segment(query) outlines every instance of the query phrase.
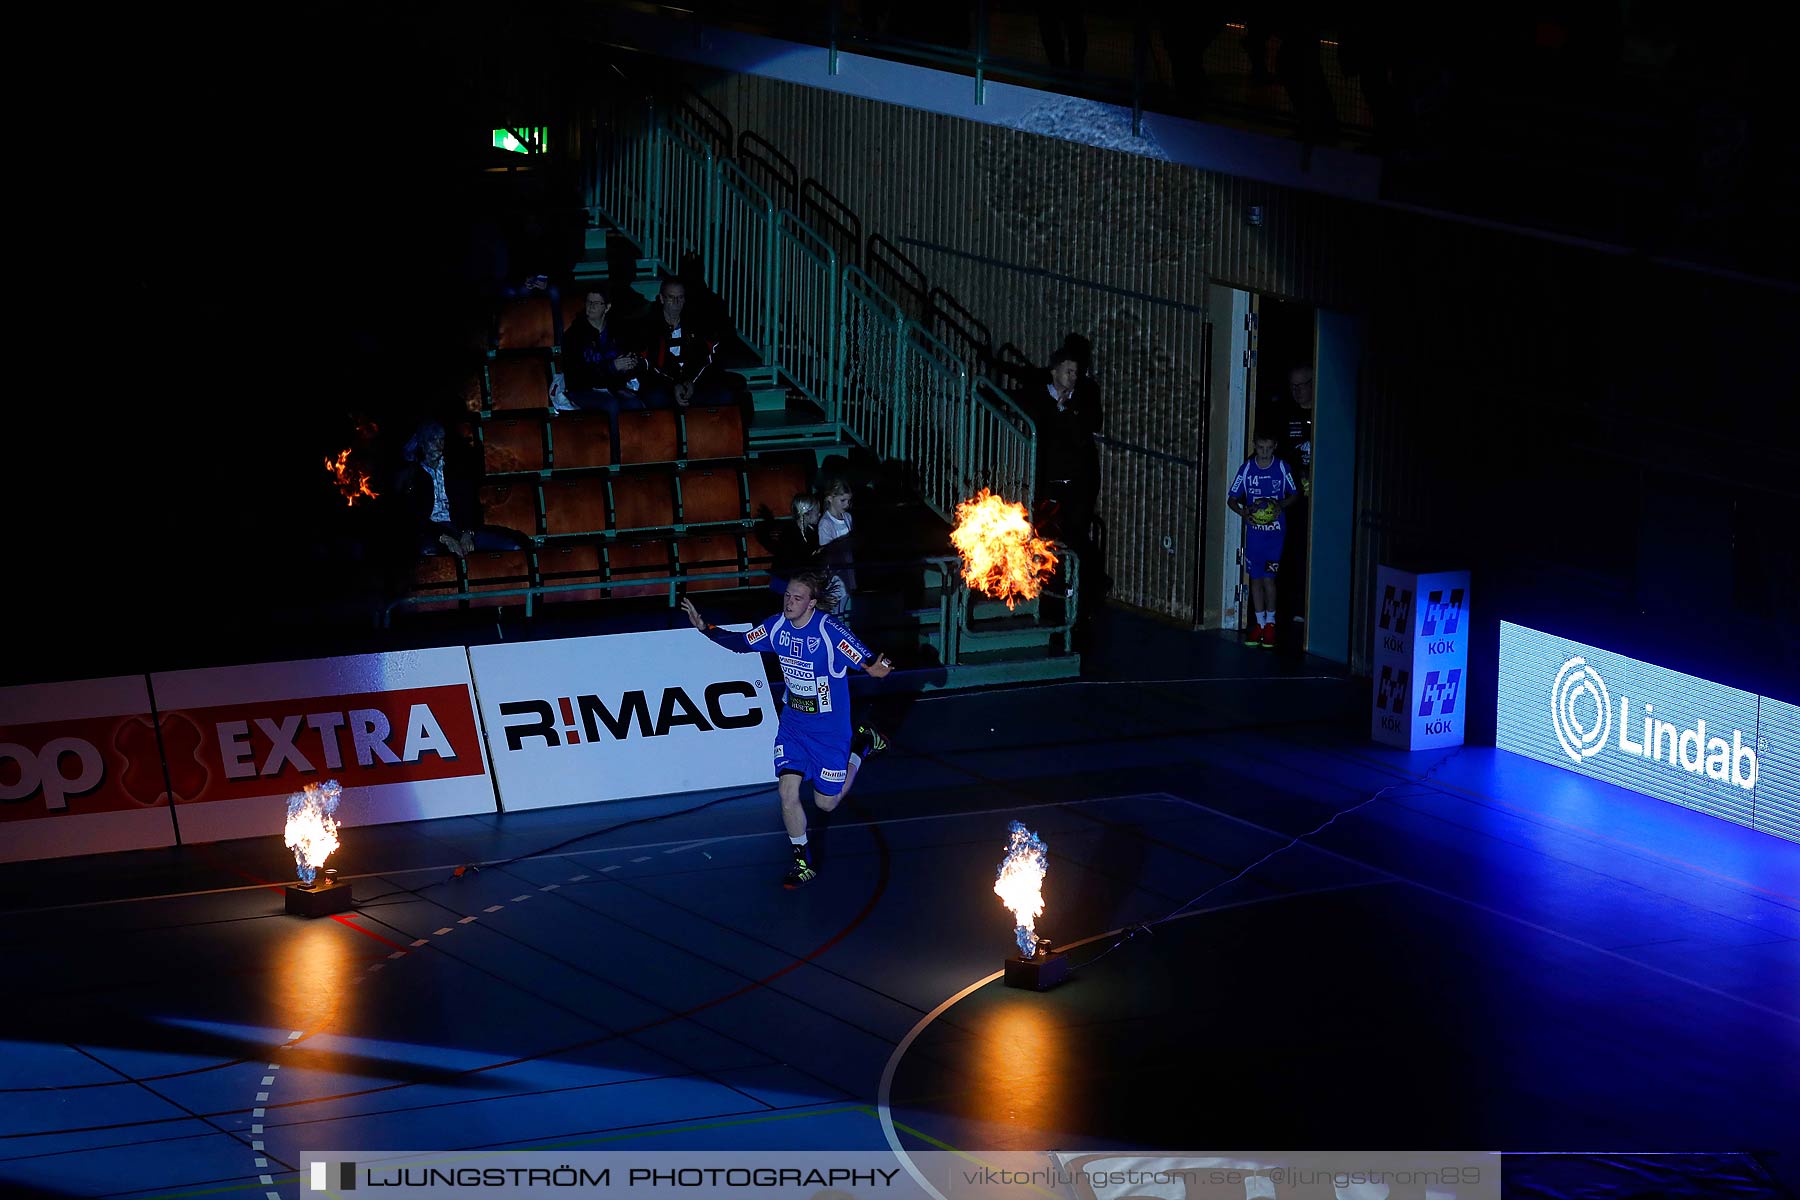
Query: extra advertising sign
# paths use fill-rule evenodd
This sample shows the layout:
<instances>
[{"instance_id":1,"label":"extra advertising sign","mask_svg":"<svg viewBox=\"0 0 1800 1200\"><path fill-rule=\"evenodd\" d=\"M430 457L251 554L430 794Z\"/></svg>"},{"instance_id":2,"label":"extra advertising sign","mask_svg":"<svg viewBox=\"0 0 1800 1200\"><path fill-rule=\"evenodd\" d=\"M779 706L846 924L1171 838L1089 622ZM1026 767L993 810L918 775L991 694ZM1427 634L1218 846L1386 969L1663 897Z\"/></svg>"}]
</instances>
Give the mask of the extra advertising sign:
<instances>
[{"instance_id":1,"label":"extra advertising sign","mask_svg":"<svg viewBox=\"0 0 1800 1200\"><path fill-rule=\"evenodd\" d=\"M1378 569L1374 638L1374 681L1370 733L1376 741L1410 750L1460 745L1464 739L1469 632L1469 572L1414 573L1383 565Z\"/></svg>"},{"instance_id":2,"label":"extra advertising sign","mask_svg":"<svg viewBox=\"0 0 1800 1200\"><path fill-rule=\"evenodd\" d=\"M1800 710L1792 705L1507 622L1501 622L1496 745L1504 749L1727 820L1800 842Z\"/></svg>"},{"instance_id":3,"label":"extra advertising sign","mask_svg":"<svg viewBox=\"0 0 1800 1200\"><path fill-rule=\"evenodd\" d=\"M169 846L175 841L147 688L142 675L0 689L0 862Z\"/></svg>"},{"instance_id":4,"label":"extra advertising sign","mask_svg":"<svg viewBox=\"0 0 1800 1200\"><path fill-rule=\"evenodd\" d=\"M470 652L502 808L517 810L771 782L773 750L778 714L759 654L734 654L689 629L475 647Z\"/></svg>"},{"instance_id":5,"label":"extra advertising sign","mask_svg":"<svg viewBox=\"0 0 1800 1200\"><path fill-rule=\"evenodd\" d=\"M457 647L156 674L151 679L182 839L197 842L281 833L287 797L308 784L335 778L345 789L337 817L344 825L365 825L494 811L494 800L476 714L466 651Z\"/></svg>"}]
</instances>

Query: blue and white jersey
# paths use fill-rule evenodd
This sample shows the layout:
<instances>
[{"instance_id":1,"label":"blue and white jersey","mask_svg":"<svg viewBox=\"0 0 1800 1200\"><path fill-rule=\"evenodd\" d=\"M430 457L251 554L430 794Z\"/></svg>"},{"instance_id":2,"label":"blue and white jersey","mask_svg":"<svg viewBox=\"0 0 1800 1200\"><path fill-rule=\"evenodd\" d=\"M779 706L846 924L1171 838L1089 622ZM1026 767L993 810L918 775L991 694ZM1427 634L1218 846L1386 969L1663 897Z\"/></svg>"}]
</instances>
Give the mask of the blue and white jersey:
<instances>
[{"instance_id":1,"label":"blue and white jersey","mask_svg":"<svg viewBox=\"0 0 1800 1200\"><path fill-rule=\"evenodd\" d=\"M847 674L851 665L865 670L875 656L844 623L831 613L815 612L804 626L795 627L780 613L745 631L714 629L706 631L710 640L737 652L776 653L787 687L782 723L792 720L823 733L840 729L846 740L850 731L850 701Z\"/></svg>"},{"instance_id":2,"label":"blue and white jersey","mask_svg":"<svg viewBox=\"0 0 1800 1200\"><path fill-rule=\"evenodd\" d=\"M1250 522L1250 531L1258 533L1281 533L1285 527L1279 505L1281 501L1299 491L1293 476L1286 463L1279 458L1272 459L1269 467L1259 467L1253 455L1243 463L1233 480L1227 497L1240 497L1253 513L1266 504L1276 509L1271 523Z\"/></svg>"}]
</instances>

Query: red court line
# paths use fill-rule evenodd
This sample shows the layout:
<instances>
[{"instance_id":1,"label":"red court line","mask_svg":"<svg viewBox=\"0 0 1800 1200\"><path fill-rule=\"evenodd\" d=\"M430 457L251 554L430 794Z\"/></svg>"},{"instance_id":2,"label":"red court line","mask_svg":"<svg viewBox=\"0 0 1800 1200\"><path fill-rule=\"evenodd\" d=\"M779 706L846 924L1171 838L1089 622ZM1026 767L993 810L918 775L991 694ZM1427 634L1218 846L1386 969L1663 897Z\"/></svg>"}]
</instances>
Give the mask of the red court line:
<instances>
[{"instance_id":1,"label":"red court line","mask_svg":"<svg viewBox=\"0 0 1800 1200\"><path fill-rule=\"evenodd\" d=\"M331 914L333 920L346 927L362 934L397 950L409 950L411 947L392 941L385 937L355 923L351 918L358 914Z\"/></svg>"}]
</instances>

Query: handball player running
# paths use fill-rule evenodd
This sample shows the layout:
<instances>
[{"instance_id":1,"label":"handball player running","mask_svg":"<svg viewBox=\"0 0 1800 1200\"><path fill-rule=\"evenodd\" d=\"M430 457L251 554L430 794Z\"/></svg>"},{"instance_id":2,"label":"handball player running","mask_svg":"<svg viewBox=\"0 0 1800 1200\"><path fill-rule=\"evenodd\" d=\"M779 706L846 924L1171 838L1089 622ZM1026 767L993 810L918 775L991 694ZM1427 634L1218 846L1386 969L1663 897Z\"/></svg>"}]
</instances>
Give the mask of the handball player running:
<instances>
[{"instance_id":1,"label":"handball player running","mask_svg":"<svg viewBox=\"0 0 1800 1200\"><path fill-rule=\"evenodd\" d=\"M847 673L852 664L876 679L886 676L893 667L886 657L872 653L840 619L830 614L829 577L823 572L801 571L788 580L781 613L743 631L724 630L707 623L689 598L680 603L691 623L713 641L738 653L776 653L784 677L786 694L773 753L784 825L792 846L793 864L782 883L796 889L816 876L807 854L807 815L801 800L801 784L810 782L815 802L822 812L833 811L849 791L869 746L857 743L852 734Z\"/></svg>"}]
</instances>

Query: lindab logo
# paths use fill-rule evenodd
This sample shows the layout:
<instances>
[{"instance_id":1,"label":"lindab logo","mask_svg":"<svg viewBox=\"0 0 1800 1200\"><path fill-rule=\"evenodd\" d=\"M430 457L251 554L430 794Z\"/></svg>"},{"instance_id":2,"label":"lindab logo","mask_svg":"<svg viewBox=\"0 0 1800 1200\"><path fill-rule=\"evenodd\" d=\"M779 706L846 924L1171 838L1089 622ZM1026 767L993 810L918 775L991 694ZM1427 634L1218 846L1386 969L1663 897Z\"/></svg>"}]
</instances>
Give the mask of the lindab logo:
<instances>
[{"instance_id":1,"label":"lindab logo","mask_svg":"<svg viewBox=\"0 0 1800 1200\"><path fill-rule=\"evenodd\" d=\"M1754 742L1746 746L1742 729L1734 729L1729 742L1720 735L1709 736L1704 718L1685 728L1656 716L1653 702L1642 703L1641 725L1634 727L1631 696L1620 695L1617 704L1617 751L1751 790L1756 786L1758 766ZM1613 702L1603 677L1581 656L1566 659L1552 685L1550 701L1552 725L1562 746L1572 761L1579 763L1607 749L1615 721ZM1642 741L1633 740L1633 733L1641 731Z\"/></svg>"}]
</instances>

